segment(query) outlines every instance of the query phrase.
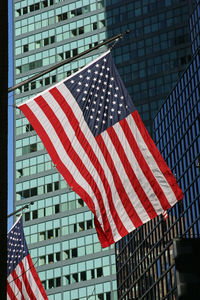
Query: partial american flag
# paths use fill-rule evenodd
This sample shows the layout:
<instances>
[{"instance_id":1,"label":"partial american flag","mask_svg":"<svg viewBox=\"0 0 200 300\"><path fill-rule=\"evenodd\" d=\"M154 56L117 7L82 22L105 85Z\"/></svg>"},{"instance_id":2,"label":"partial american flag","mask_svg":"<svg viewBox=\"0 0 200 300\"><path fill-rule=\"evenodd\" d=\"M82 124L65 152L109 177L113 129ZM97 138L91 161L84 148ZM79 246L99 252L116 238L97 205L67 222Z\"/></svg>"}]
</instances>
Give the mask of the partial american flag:
<instances>
[{"instance_id":1,"label":"partial american flag","mask_svg":"<svg viewBox=\"0 0 200 300\"><path fill-rule=\"evenodd\" d=\"M24 235L22 221L22 217L20 217L8 233L7 238L7 250L8 254L7 269L7 299L12 300L39 300L48 299L45 291L39 278L34 266L28 250Z\"/></svg>"},{"instance_id":2,"label":"partial american flag","mask_svg":"<svg viewBox=\"0 0 200 300\"><path fill-rule=\"evenodd\" d=\"M77 194L84 200L93 213L96 229L101 243L104 248L117 241L139 226L165 211L183 197L182 192L178 186L175 179L160 154L145 128L121 79L112 60L110 52L109 51L76 73L30 100L19 107L30 122L40 137L58 170Z\"/></svg>"}]
</instances>

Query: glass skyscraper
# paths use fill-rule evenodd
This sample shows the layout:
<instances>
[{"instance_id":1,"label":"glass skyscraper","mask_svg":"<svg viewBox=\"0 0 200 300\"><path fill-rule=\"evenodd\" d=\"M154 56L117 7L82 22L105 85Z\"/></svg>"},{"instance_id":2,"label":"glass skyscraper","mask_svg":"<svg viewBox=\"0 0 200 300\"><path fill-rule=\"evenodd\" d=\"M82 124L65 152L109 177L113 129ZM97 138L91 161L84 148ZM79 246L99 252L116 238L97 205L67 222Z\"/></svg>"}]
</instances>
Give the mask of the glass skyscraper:
<instances>
[{"instance_id":1,"label":"glass skyscraper","mask_svg":"<svg viewBox=\"0 0 200 300\"><path fill-rule=\"evenodd\" d=\"M191 48L189 40L189 30L188 17L193 3L188 0L139 0L135 1L109 0L82 0L78 1L70 0L13 0L14 54L14 80L16 84L67 58L73 57L82 52L93 47L107 38L130 29L130 34L125 36L112 50L112 55L124 82L150 133L152 133L152 120L160 105L163 101L191 58ZM99 299L104 300L117 299L115 252L114 246L103 250L100 245L94 227L92 215L78 195L73 192L53 165L40 140L27 120L16 107L15 124L15 189L14 208L18 209L24 205L33 203L24 213L23 217L25 234L30 252L40 277L50 300L76 299L85 300ZM87 55L17 89L14 96L16 106L79 69L105 51L105 46Z\"/></svg>"},{"instance_id":2,"label":"glass skyscraper","mask_svg":"<svg viewBox=\"0 0 200 300\"><path fill-rule=\"evenodd\" d=\"M154 116L187 65L191 58L191 47L189 31L189 18L193 5L192 1L172 0L141 0L135 1L129 0L125 1L121 0L107 0L106 17L108 36L116 35L119 31L123 32L130 28L130 34L123 39L112 51L117 68L122 77L126 87L134 102L146 127L152 136L153 130L152 126Z\"/></svg>"},{"instance_id":3,"label":"glass skyscraper","mask_svg":"<svg viewBox=\"0 0 200 300\"><path fill-rule=\"evenodd\" d=\"M40 140L25 117L16 108L15 133L15 160L16 178L15 182L16 194L14 201L14 208L17 209L26 204L34 203L23 214L24 231L30 252L38 273L47 293L49 300L79 299L84 300L112 300L117 299L115 256L114 245L103 250L99 242L94 226L92 214L79 196L73 192L53 165ZM42 1L34 0L13 1L14 19L14 81L18 83L60 61L74 56L92 47L106 39L105 14L105 1L84 0L78 1L46 0ZM28 99L37 93L74 72L85 65L105 49L103 48L54 71L17 89L14 96L16 105Z\"/></svg>"},{"instance_id":4,"label":"glass skyscraper","mask_svg":"<svg viewBox=\"0 0 200 300\"><path fill-rule=\"evenodd\" d=\"M166 100L161 107L154 119L155 141L162 155L172 171L184 193L184 199L168 211L168 217L166 220L161 216L142 226L129 235L118 244L117 251L117 267L118 289L119 299L177 299L177 284L175 272L176 272L173 249L173 238L200 238L200 190L199 186L200 174L200 156L199 158L200 149L200 51L199 47L200 9L199 3L195 8L190 19L192 50L192 60L169 94Z\"/></svg>"}]
</instances>

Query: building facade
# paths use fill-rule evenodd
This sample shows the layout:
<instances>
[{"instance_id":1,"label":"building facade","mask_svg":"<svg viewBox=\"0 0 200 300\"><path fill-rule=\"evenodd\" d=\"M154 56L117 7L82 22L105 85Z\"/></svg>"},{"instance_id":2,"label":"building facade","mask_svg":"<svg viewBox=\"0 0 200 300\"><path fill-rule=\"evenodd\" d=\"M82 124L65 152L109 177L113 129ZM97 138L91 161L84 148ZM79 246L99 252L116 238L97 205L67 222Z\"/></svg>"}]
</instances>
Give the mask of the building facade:
<instances>
[{"instance_id":1,"label":"building facade","mask_svg":"<svg viewBox=\"0 0 200 300\"><path fill-rule=\"evenodd\" d=\"M171 0L141 0L137 1L127 0L107 0L106 17L107 31L109 37L120 32L124 32L129 28L130 34L120 41L117 46L113 48L113 56L119 72L135 104L146 127L151 135L153 135L153 119L161 105L186 67L191 58L191 49L189 23L189 17L193 7L193 1Z\"/></svg>"},{"instance_id":2,"label":"building facade","mask_svg":"<svg viewBox=\"0 0 200 300\"><path fill-rule=\"evenodd\" d=\"M115 252L114 246L102 250L94 227L93 216L80 197L73 192L53 165L40 140L31 126L18 109L16 109L15 124L15 172L16 170L14 208L18 209L24 205L32 203L23 215L23 221L25 234L30 253L38 273L47 293L49 300L79 299L84 300L112 300L117 299ZM105 40L107 35L105 24L105 5L104 1L85 0L75 1L46 0L42 1L36 0L13 0L14 24L14 80L16 84L60 61L74 56L88 49ZM16 105L47 88L85 65L106 49L102 48L89 54L78 60L64 66L17 89L14 96Z\"/></svg>"},{"instance_id":3,"label":"building facade","mask_svg":"<svg viewBox=\"0 0 200 300\"><path fill-rule=\"evenodd\" d=\"M199 208L200 194L200 170L199 166L200 140L200 50L198 42L199 34L200 7L199 3L195 8L190 19L192 43L193 47L192 60L170 93L158 112L154 120L155 137L155 141L162 155L171 169L184 193L184 199L179 203L169 210L167 220L160 216L144 225L136 230L120 242L118 244L116 248L117 254L117 267L118 289L119 299L177 299L177 290L176 271L173 250L173 239L178 238L200 238L200 212Z\"/></svg>"},{"instance_id":4,"label":"building facade","mask_svg":"<svg viewBox=\"0 0 200 300\"><path fill-rule=\"evenodd\" d=\"M152 120L160 105L163 101L191 58L191 48L189 38L188 16L192 6L192 2L188 0L140 0L136 1L108 0L75 0L23 0L13 0L14 54L14 83L16 84L67 58L73 57L82 52L93 47L107 38L130 29L131 32L112 49L113 57L124 82L150 133L152 133ZM103 250L100 245L94 227L92 215L83 202L71 189L57 172L43 146L40 140L27 120L16 109L15 122L15 187L14 210L33 202L24 213L24 228L27 241L30 252L40 277L45 287L50 300L76 299L85 300L103 299L110 300L117 299L115 246ZM16 106L74 72L98 56L106 48L102 48L89 54L17 89L14 96Z\"/></svg>"}]
</instances>

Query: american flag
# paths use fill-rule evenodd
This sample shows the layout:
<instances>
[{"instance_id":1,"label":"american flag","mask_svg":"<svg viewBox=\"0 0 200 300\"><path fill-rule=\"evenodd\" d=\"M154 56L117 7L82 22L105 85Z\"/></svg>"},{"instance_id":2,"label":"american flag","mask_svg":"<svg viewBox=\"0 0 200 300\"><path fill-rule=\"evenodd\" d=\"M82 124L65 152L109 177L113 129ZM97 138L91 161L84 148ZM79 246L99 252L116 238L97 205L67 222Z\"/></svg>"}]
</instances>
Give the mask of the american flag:
<instances>
[{"instance_id":1,"label":"american flag","mask_svg":"<svg viewBox=\"0 0 200 300\"><path fill-rule=\"evenodd\" d=\"M7 300L39 300L48 299L46 293L44 289L37 273L34 266L28 250L23 230L22 217L20 217L13 226L7 235L7 250L8 254L7 267Z\"/></svg>"},{"instance_id":2,"label":"american flag","mask_svg":"<svg viewBox=\"0 0 200 300\"><path fill-rule=\"evenodd\" d=\"M112 60L110 52L108 51L85 67L59 83L23 104L19 107L37 132L58 170L77 194L84 200L93 213L96 228L102 247L106 247L120 239L139 226L165 211L183 197L182 192L178 186L175 179L160 154L145 128L121 79Z\"/></svg>"}]
</instances>

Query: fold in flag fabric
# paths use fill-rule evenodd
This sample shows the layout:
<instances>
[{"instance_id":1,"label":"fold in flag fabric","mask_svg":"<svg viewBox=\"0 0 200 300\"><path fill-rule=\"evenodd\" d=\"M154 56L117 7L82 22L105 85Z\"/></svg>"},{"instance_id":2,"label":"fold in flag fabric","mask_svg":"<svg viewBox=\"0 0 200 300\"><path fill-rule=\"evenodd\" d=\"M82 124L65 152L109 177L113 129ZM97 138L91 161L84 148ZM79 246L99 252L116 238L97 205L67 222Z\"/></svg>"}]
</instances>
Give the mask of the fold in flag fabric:
<instances>
[{"instance_id":1,"label":"fold in flag fabric","mask_svg":"<svg viewBox=\"0 0 200 300\"><path fill-rule=\"evenodd\" d=\"M7 300L19 300L23 299L30 300L48 300L47 296L42 284L36 271L29 253L28 250L24 235L22 221L22 217L20 217L10 230L7 235L7 250L8 254L7 269Z\"/></svg>"},{"instance_id":2,"label":"fold in flag fabric","mask_svg":"<svg viewBox=\"0 0 200 300\"><path fill-rule=\"evenodd\" d=\"M175 179L146 130L120 77L112 60L109 50L97 59L66 79L19 106L38 134L57 168L72 189L83 199L94 214L95 225L102 247L106 247L117 241L139 226L160 214L172 206L183 197L182 192L178 186Z\"/></svg>"}]
</instances>

